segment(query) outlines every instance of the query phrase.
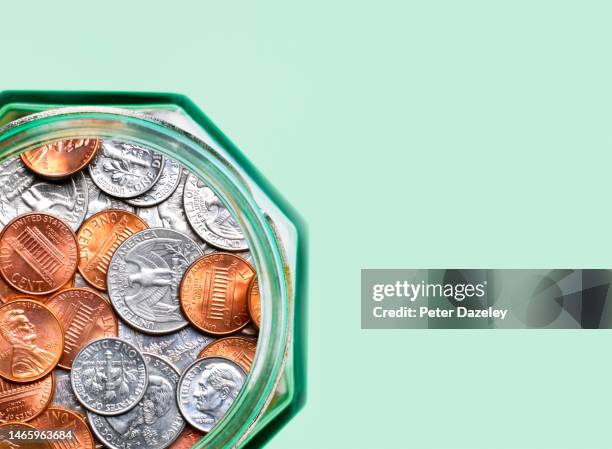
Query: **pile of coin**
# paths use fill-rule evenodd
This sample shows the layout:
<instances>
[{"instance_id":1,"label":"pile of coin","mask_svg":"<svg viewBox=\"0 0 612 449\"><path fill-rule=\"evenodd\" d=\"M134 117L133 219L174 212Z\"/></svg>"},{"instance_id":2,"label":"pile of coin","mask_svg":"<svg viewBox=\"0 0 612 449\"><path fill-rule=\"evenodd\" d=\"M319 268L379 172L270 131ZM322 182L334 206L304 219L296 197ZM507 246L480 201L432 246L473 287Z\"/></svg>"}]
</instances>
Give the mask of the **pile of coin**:
<instances>
[{"instance_id":1,"label":"pile of coin","mask_svg":"<svg viewBox=\"0 0 612 449\"><path fill-rule=\"evenodd\" d=\"M0 446L5 442L10 447L94 448L189 448L222 418L242 388L255 354L260 318L259 288L246 241L240 226L211 188L176 161L149 148L118 140L72 139L49 144L0 162L0 427ZM27 435L36 435L38 446L29 446Z\"/></svg>"}]
</instances>

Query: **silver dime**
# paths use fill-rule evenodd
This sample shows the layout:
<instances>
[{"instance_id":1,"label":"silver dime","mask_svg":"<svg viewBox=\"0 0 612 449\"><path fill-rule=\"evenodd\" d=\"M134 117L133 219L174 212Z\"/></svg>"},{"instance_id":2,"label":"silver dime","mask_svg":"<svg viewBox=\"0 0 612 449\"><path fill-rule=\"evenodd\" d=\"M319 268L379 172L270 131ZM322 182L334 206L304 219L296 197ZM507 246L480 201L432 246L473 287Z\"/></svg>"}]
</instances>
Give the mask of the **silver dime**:
<instances>
[{"instance_id":1,"label":"silver dime","mask_svg":"<svg viewBox=\"0 0 612 449\"><path fill-rule=\"evenodd\" d=\"M124 414L117 416L102 416L89 412L88 420L95 435L108 447L112 449L136 448L163 449L171 445L176 439L185 427L185 422L178 409L176 401L176 390L179 378L179 373L176 368L162 358L152 354L144 354L147 366L149 381L144 396L135 408Z\"/></svg>"},{"instance_id":2,"label":"silver dime","mask_svg":"<svg viewBox=\"0 0 612 449\"><path fill-rule=\"evenodd\" d=\"M72 388L70 377L70 372L60 368L56 368L53 372L55 388L54 395L52 399L53 404L65 407L76 411L82 414L85 414L85 410L79 402Z\"/></svg>"},{"instance_id":3,"label":"silver dime","mask_svg":"<svg viewBox=\"0 0 612 449\"><path fill-rule=\"evenodd\" d=\"M238 223L216 195L205 183L197 178L194 174L190 174L187 179L184 190L184 205L187 218L194 230L208 243L223 250L238 251L249 249L246 240Z\"/></svg>"},{"instance_id":4,"label":"silver dime","mask_svg":"<svg viewBox=\"0 0 612 449\"><path fill-rule=\"evenodd\" d=\"M197 429L206 432L210 431L219 420L223 417L234 401L243 385L246 378L244 371L235 363L223 357L207 357L193 362L183 373L179 381L177 398L180 410L187 422Z\"/></svg>"},{"instance_id":5,"label":"silver dime","mask_svg":"<svg viewBox=\"0 0 612 449\"><path fill-rule=\"evenodd\" d=\"M133 344L141 351L154 354L163 357L179 369L181 372L198 357L199 352L215 340L214 338L199 333L195 328L189 326L175 333L163 335L148 335L136 331L119 320L119 337Z\"/></svg>"},{"instance_id":6,"label":"silver dime","mask_svg":"<svg viewBox=\"0 0 612 449\"><path fill-rule=\"evenodd\" d=\"M169 157L165 157L164 164L159 180L153 185L153 187L143 194L134 198L126 199L126 202L134 206L147 207L156 205L168 199L177 188L181 178L182 167L177 161Z\"/></svg>"},{"instance_id":7,"label":"silver dime","mask_svg":"<svg viewBox=\"0 0 612 449\"><path fill-rule=\"evenodd\" d=\"M102 191L119 198L132 198L140 195L152 188L161 175L164 157L159 153L149 149L129 143L111 140L105 140L93 161L89 165L89 172L94 182Z\"/></svg>"},{"instance_id":8,"label":"silver dime","mask_svg":"<svg viewBox=\"0 0 612 449\"><path fill-rule=\"evenodd\" d=\"M88 191L88 206L85 218L87 218L103 210L110 209L119 209L134 213L135 212L135 208L124 201L111 196L100 190L94 182L89 174L85 174Z\"/></svg>"},{"instance_id":9,"label":"silver dime","mask_svg":"<svg viewBox=\"0 0 612 449\"><path fill-rule=\"evenodd\" d=\"M130 237L119 246L112 257L107 274L108 294L113 305L120 317L133 327L144 332L154 334L166 334L179 330L189 324L181 312L178 294L179 286L184 273L191 263L204 254L202 249L186 235L174 230L162 228L151 228L139 232Z\"/></svg>"},{"instance_id":10,"label":"silver dime","mask_svg":"<svg viewBox=\"0 0 612 449\"><path fill-rule=\"evenodd\" d=\"M21 193L21 198L15 204L17 207L17 213L22 214L28 212L45 212L53 215L63 220L75 231L79 228L83 221L87 210L88 200L87 187L84 175L82 173L78 173L65 181L57 182L47 181L35 178L33 183Z\"/></svg>"},{"instance_id":11,"label":"silver dime","mask_svg":"<svg viewBox=\"0 0 612 449\"><path fill-rule=\"evenodd\" d=\"M150 227L162 227L176 230L185 234L198 243L205 250L209 248L194 231L188 221L184 211L183 202L183 195L185 183L189 174L188 170L183 168L180 182L177 188L167 200L156 206L140 208L136 212L138 216L147 222Z\"/></svg>"},{"instance_id":12,"label":"silver dime","mask_svg":"<svg viewBox=\"0 0 612 449\"><path fill-rule=\"evenodd\" d=\"M148 381L146 365L143 356L135 346L121 339L108 337L96 340L84 347L77 355L73 363L71 371L71 381L73 390L80 403L89 410L101 415L116 415L124 413L133 408L142 398L146 389Z\"/></svg>"}]
</instances>

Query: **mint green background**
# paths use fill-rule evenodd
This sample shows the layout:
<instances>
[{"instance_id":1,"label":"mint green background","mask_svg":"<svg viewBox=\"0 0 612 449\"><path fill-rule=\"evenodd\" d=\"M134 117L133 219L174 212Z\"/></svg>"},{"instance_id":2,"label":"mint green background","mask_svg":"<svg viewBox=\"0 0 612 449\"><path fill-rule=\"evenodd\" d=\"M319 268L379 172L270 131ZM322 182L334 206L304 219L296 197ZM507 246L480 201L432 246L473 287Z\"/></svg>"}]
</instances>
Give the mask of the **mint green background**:
<instances>
[{"instance_id":1,"label":"mint green background","mask_svg":"<svg viewBox=\"0 0 612 449\"><path fill-rule=\"evenodd\" d=\"M165 2L161 5L123 1L96 2L5 2L2 11L0 89L86 89L176 91L187 94L204 109L304 216L310 225L310 297L309 396L306 408L267 447L272 448L610 448L611 333L605 331L360 331L359 274L361 268L436 268L459 267L499 268L610 267L612 259L610 177L612 162L612 9L607 2L500 1L360 2L351 1Z\"/></svg>"}]
</instances>

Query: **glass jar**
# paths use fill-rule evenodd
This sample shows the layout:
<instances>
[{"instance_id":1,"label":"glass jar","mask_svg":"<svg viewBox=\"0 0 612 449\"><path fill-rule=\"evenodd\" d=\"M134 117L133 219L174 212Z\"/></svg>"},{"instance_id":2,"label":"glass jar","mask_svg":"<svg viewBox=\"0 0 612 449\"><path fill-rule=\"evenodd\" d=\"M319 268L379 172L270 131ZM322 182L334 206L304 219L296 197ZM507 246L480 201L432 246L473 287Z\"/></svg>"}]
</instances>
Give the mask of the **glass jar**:
<instances>
[{"instance_id":1,"label":"glass jar","mask_svg":"<svg viewBox=\"0 0 612 449\"><path fill-rule=\"evenodd\" d=\"M187 97L170 94L9 92L0 92L0 161L56 140L75 138L114 138L152 148L177 160L207 183L215 192L236 218L244 231L258 276L261 294L262 317L255 360L243 388L224 418L194 447L259 447L299 411L304 401L304 327L305 323L303 285L305 230L300 218L219 129Z\"/></svg>"}]
</instances>

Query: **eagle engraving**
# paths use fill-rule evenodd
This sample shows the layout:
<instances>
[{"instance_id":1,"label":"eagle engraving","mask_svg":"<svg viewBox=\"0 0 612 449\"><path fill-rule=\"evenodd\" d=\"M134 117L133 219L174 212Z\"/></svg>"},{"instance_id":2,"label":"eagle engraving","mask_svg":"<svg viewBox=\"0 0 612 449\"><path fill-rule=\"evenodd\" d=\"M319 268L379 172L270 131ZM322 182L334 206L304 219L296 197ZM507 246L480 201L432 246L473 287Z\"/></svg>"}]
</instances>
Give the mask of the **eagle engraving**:
<instances>
[{"instance_id":1,"label":"eagle engraving","mask_svg":"<svg viewBox=\"0 0 612 449\"><path fill-rule=\"evenodd\" d=\"M207 209L206 222L209 228L223 237L230 239L243 239L244 237L240 229L240 226L216 196L211 197L213 198L206 199L204 203Z\"/></svg>"},{"instance_id":2,"label":"eagle engraving","mask_svg":"<svg viewBox=\"0 0 612 449\"><path fill-rule=\"evenodd\" d=\"M171 322L183 319L180 311L180 307L177 296L182 273L189 263L184 245L180 240L165 238L157 238L137 245L129 252L125 259L128 264L127 285L129 289L124 301L132 312L145 319L157 322Z\"/></svg>"}]
</instances>

